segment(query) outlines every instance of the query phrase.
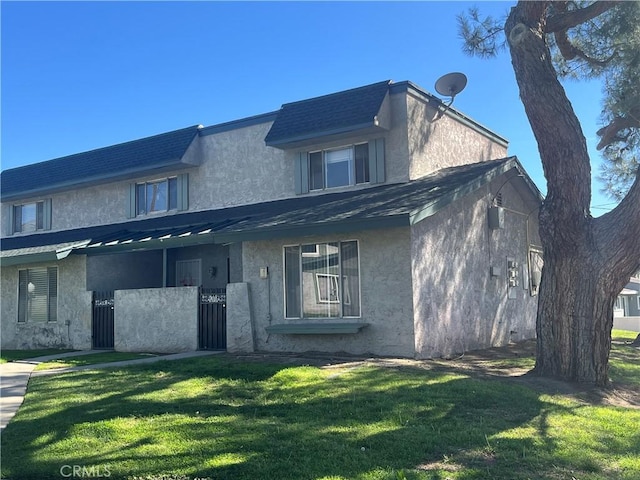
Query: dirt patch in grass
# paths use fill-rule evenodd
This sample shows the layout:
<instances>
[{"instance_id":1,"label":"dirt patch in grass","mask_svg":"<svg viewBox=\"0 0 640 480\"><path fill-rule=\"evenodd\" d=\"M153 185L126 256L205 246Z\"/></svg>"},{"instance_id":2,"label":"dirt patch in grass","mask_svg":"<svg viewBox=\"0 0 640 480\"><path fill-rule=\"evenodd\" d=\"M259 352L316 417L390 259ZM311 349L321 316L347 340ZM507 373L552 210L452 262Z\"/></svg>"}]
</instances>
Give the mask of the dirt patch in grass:
<instances>
[{"instance_id":1,"label":"dirt patch in grass","mask_svg":"<svg viewBox=\"0 0 640 480\"><path fill-rule=\"evenodd\" d=\"M536 340L529 340L500 347L473 351L448 359L438 359L420 360L397 358L371 357L366 358L353 356L347 354L333 355L311 352L300 354L258 354L238 356L242 361L269 361L294 365L308 365L335 370L335 376L365 366L393 368L420 368L418 369L457 371L462 374L478 378L490 378L521 383L542 393L566 395L579 402L592 405L605 405L640 409L640 385L612 383L607 388L598 388L588 385L541 377L531 373L535 360ZM614 347L633 348L640 363L640 349L631 346L630 342L613 340ZM615 349L612 353L612 360L616 355Z\"/></svg>"}]
</instances>

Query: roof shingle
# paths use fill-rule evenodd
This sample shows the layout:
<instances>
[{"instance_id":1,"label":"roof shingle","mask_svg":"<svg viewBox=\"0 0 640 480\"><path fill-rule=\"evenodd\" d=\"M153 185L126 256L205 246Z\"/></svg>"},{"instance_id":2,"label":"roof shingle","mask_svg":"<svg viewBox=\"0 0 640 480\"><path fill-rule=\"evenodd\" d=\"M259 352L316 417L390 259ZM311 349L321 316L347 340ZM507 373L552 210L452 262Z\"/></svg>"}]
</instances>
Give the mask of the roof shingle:
<instances>
[{"instance_id":1,"label":"roof shingle","mask_svg":"<svg viewBox=\"0 0 640 480\"><path fill-rule=\"evenodd\" d=\"M436 212L452 201L472 191L511 168L522 169L515 157L443 169L420 179L405 183L382 185L358 190L300 197L228 208L163 216L110 225L3 238L1 248L5 257L6 251L89 240L103 244L131 241L136 242L144 238L161 238L209 231L217 241L240 241L272 237L284 237L294 234L312 234L315 230L327 232L334 228L357 230L395 225L410 225L413 215L423 219Z\"/></svg>"},{"instance_id":2,"label":"roof shingle","mask_svg":"<svg viewBox=\"0 0 640 480\"><path fill-rule=\"evenodd\" d=\"M198 133L199 125L85 152L71 155L3 171L0 175L0 187L3 200L42 194L55 191L63 187L77 186L97 181L113 180L128 175L179 164L187 149Z\"/></svg>"},{"instance_id":3,"label":"roof shingle","mask_svg":"<svg viewBox=\"0 0 640 480\"><path fill-rule=\"evenodd\" d=\"M375 117L380 110L383 101L389 89L390 81L382 81L374 84L297 102L282 105L272 126L265 139L266 144L270 146L277 146L309 138L332 134L340 133L367 126L373 126Z\"/></svg>"}]
</instances>

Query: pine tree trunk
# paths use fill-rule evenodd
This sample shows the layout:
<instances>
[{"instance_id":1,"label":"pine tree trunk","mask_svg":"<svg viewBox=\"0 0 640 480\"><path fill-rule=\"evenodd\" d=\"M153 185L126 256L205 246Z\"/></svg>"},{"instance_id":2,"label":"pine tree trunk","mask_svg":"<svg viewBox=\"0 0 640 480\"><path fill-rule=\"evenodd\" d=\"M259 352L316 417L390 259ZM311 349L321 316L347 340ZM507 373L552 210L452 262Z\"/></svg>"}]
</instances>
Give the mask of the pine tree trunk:
<instances>
[{"instance_id":1,"label":"pine tree trunk","mask_svg":"<svg viewBox=\"0 0 640 480\"><path fill-rule=\"evenodd\" d=\"M611 343L610 339L613 322L613 309L616 295L611 293L611 287L604 284L603 276L590 262L590 256L568 254L560 258L553 256L546 256L539 300L537 322L537 350L535 372L541 375L579 382L586 382L601 386L607 385L608 380L608 361Z\"/></svg>"},{"instance_id":2,"label":"pine tree trunk","mask_svg":"<svg viewBox=\"0 0 640 480\"><path fill-rule=\"evenodd\" d=\"M628 194L614 210L596 219L590 216L591 188L590 160L580 124L553 67L545 33L549 2L521 1L512 9L505 25L505 30L522 102L537 141L547 183L547 194L540 212L540 234L544 251L544 263L540 288L537 321L537 353L535 370L538 374L602 386L608 383L608 366L615 299L633 272L640 268L640 172Z\"/></svg>"}]
</instances>

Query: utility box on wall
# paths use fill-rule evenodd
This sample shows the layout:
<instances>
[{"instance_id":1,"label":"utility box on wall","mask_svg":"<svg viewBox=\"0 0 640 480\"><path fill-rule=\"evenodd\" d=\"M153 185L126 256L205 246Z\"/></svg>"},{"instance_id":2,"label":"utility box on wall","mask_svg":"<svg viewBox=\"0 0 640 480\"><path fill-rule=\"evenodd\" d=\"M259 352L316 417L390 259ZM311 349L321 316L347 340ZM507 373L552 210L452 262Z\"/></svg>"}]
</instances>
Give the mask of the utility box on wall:
<instances>
[{"instance_id":1,"label":"utility box on wall","mask_svg":"<svg viewBox=\"0 0 640 480\"><path fill-rule=\"evenodd\" d=\"M517 288L520 283L520 267L518 263L515 259L511 258L507 258L507 274L508 298L513 299L517 298L516 286Z\"/></svg>"},{"instance_id":2,"label":"utility box on wall","mask_svg":"<svg viewBox=\"0 0 640 480\"><path fill-rule=\"evenodd\" d=\"M497 206L491 206L488 211L488 217L489 227L491 230L502 229L504 228L504 208Z\"/></svg>"}]
</instances>

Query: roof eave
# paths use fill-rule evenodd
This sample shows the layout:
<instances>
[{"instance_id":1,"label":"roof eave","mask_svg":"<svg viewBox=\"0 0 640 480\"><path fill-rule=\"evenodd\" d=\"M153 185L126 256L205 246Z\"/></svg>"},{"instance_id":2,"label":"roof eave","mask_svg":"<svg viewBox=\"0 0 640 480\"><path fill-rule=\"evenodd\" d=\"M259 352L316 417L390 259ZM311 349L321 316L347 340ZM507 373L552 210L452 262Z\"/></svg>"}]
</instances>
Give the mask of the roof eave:
<instances>
[{"instance_id":1,"label":"roof eave","mask_svg":"<svg viewBox=\"0 0 640 480\"><path fill-rule=\"evenodd\" d=\"M215 233L215 243L235 243L247 241L259 241L317 235L352 233L359 231L410 226L409 214L398 214L377 217L348 219L331 222L321 222L309 224L289 225L284 225L273 227L261 227L243 230Z\"/></svg>"},{"instance_id":2,"label":"roof eave","mask_svg":"<svg viewBox=\"0 0 640 480\"><path fill-rule=\"evenodd\" d=\"M145 175L159 174L186 168L192 168L198 166L199 164L184 160L184 155L183 157L171 159L156 164L152 167L137 168L133 168L111 173L104 175L98 175L91 177L48 185L45 187L17 192L2 193L1 198L2 202L43 196L57 193L81 187L83 188L101 185L133 178Z\"/></svg>"},{"instance_id":3,"label":"roof eave","mask_svg":"<svg viewBox=\"0 0 640 480\"><path fill-rule=\"evenodd\" d=\"M439 198L435 201L413 210L410 215L410 224L413 225L429 217L434 215L447 206L461 198L467 196L490 182L494 179L515 168L522 176L525 182L537 200L541 202L544 198L539 190L523 168L516 156L509 157L507 161L493 169L485 173L474 180L463 185L452 192Z\"/></svg>"},{"instance_id":4,"label":"roof eave","mask_svg":"<svg viewBox=\"0 0 640 480\"><path fill-rule=\"evenodd\" d=\"M320 143L326 143L358 135L364 135L381 133L388 130L380 126L374 117L370 122L317 132L311 132L307 134L276 140L265 140L265 145L283 150L303 148Z\"/></svg>"}]
</instances>

